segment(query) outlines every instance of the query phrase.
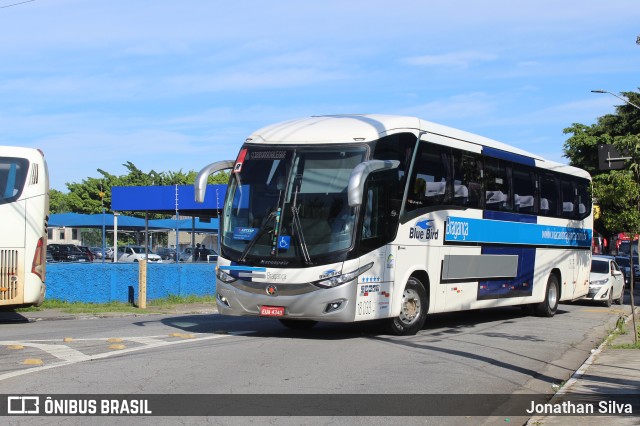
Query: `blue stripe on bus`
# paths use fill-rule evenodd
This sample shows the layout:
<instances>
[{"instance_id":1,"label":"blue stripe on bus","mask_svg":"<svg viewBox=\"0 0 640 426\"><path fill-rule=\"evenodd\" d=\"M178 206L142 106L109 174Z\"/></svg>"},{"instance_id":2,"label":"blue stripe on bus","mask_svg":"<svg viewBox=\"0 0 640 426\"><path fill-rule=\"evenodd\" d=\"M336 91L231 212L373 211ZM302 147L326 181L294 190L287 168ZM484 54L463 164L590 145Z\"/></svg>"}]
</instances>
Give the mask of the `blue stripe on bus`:
<instances>
[{"instance_id":1,"label":"blue stripe on bus","mask_svg":"<svg viewBox=\"0 0 640 426\"><path fill-rule=\"evenodd\" d=\"M267 269L264 267L258 267L238 266L219 266L219 269L223 270L236 271L245 271L262 272L266 272Z\"/></svg>"},{"instance_id":2,"label":"blue stripe on bus","mask_svg":"<svg viewBox=\"0 0 640 426\"><path fill-rule=\"evenodd\" d=\"M493 220L456 217L448 217L445 229L444 241L451 243L488 243L492 244L573 247L590 248L592 243L592 230L559 226L544 225L538 224Z\"/></svg>"},{"instance_id":3,"label":"blue stripe on bus","mask_svg":"<svg viewBox=\"0 0 640 426\"><path fill-rule=\"evenodd\" d=\"M513 162L530 166L535 166L535 159L525 156L489 147L483 147L482 151L483 155Z\"/></svg>"}]
</instances>

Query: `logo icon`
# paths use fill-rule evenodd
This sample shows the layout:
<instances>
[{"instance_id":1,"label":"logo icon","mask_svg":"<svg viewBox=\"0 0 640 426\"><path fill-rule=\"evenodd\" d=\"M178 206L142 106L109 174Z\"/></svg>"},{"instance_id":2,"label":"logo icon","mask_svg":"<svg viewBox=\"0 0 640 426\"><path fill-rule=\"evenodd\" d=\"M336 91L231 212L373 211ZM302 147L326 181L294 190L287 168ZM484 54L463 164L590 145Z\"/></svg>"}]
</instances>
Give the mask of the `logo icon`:
<instances>
[{"instance_id":1,"label":"logo icon","mask_svg":"<svg viewBox=\"0 0 640 426\"><path fill-rule=\"evenodd\" d=\"M426 219L416 222L415 226L425 230L430 229L434 226L432 224L433 220L434 219Z\"/></svg>"},{"instance_id":2,"label":"logo icon","mask_svg":"<svg viewBox=\"0 0 640 426\"><path fill-rule=\"evenodd\" d=\"M288 250L290 246L290 236L279 236L278 239L278 249L281 250Z\"/></svg>"},{"instance_id":3,"label":"logo icon","mask_svg":"<svg viewBox=\"0 0 640 426\"><path fill-rule=\"evenodd\" d=\"M8 414L39 414L39 396L9 396L7 402Z\"/></svg>"},{"instance_id":4,"label":"logo icon","mask_svg":"<svg viewBox=\"0 0 640 426\"><path fill-rule=\"evenodd\" d=\"M435 227L433 223L435 221L432 219L421 219L423 220L418 220L410 230L409 234L409 238L418 240L424 242L438 239L439 231Z\"/></svg>"},{"instance_id":5,"label":"logo icon","mask_svg":"<svg viewBox=\"0 0 640 426\"><path fill-rule=\"evenodd\" d=\"M278 291L276 286L274 285L268 285L266 289L266 293L270 296L276 296Z\"/></svg>"}]
</instances>

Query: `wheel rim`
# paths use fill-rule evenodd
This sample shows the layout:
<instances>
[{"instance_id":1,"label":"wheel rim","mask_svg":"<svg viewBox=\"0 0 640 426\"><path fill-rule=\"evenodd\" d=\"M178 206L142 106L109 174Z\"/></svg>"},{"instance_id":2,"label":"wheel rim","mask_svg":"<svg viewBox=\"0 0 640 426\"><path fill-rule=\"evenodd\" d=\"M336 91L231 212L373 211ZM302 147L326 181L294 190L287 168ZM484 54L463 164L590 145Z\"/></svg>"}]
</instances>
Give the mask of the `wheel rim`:
<instances>
[{"instance_id":1,"label":"wheel rim","mask_svg":"<svg viewBox=\"0 0 640 426\"><path fill-rule=\"evenodd\" d=\"M558 292L557 287L555 284L551 284L549 287L548 300L549 306L552 308L556 306L558 299Z\"/></svg>"},{"instance_id":2,"label":"wheel rim","mask_svg":"<svg viewBox=\"0 0 640 426\"><path fill-rule=\"evenodd\" d=\"M421 310L421 303L419 295L415 290L411 289L405 289L403 296L401 310L399 317L400 321L405 325L409 325L416 321L419 318Z\"/></svg>"}]
</instances>

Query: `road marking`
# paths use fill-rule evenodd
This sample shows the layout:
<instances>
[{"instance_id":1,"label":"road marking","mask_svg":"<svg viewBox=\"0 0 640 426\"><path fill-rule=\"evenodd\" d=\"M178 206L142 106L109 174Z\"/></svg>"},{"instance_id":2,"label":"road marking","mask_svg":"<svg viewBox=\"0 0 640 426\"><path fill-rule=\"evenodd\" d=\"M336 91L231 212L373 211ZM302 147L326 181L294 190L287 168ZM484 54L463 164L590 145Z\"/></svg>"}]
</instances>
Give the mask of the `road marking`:
<instances>
[{"instance_id":1,"label":"road marking","mask_svg":"<svg viewBox=\"0 0 640 426\"><path fill-rule=\"evenodd\" d=\"M44 351L55 357L65 361L70 361L75 362L88 360L90 358L81 352L64 345L55 345L30 342L15 342L9 343L1 342L4 344L31 347Z\"/></svg>"},{"instance_id":2,"label":"road marking","mask_svg":"<svg viewBox=\"0 0 640 426\"><path fill-rule=\"evenodd\" d=\"M143 345L116 351L112 351L91 355L86 355L65 345L28 342L6 341L0 341L0 345L14 345L19 344L40 349L62 360L61 361L33 367L28 369L9 372L0 375L0 381L16 377L27 374L70 365L80 362L104 359L112 356L126 354L148 349L177 345L199 341L205 341L225 338L230 337L238 337L247 333L226 334L204 335L201 337L198 335L191 339L184 339L168 341L159 340L159 338L166 338L167 335L143 337L129 337L124 339L144 344ZM110 339L102 338L97 338L93 339L80 339L74 340L75 342L84 341L107 341ZM39 340L36 342L59 342L59 338L50 340Z\"/></svg>"}]
</instances>

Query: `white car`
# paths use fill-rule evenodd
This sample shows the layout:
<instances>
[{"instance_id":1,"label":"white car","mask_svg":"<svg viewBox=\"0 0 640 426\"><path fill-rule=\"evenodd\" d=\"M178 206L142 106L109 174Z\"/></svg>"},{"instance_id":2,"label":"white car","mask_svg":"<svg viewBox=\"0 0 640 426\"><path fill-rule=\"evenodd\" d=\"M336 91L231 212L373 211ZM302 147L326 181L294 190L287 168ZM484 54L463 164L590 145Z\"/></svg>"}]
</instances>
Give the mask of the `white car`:
<instances>
[{"instance_id":1,"label":"white car","mask_svg":"<svg viewBox=\"0 0 640 426\"><path fill-rule=\"evenodd\" d=\"M624 275L613 257L603 256L592 256L589 291L586 297L587 299L599 302L603 302L605 306L609 307L615 299L621 306L623 302L625 281Z\"/></svg>"},{"instance_id":2,"label":"white car","mask_svg":"<svg viewBox=\"0 0 640 426\"><path fill-rule=\"evenodd\" d=\"M146 251L144 246L127 246L122 248L118 248L118 262L138 262L147 258ZM148 259L148 263L162 263L162 258L158 255L153 253L149 249Z\"/></svg>"}]
</instances>

